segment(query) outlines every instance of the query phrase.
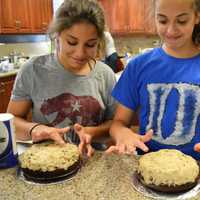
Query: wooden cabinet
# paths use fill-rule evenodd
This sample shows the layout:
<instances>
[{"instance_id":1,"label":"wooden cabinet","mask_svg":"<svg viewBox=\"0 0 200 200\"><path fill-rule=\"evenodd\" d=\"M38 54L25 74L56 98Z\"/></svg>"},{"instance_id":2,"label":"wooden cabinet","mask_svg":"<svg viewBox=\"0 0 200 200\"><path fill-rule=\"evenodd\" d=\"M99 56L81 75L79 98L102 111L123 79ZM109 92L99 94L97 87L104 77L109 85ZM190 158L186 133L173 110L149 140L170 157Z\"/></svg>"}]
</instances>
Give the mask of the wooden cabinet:
<instances>
[{"instance_id":1,"label":"wooden cabinet","mask_svg":"<svg viewBox=\"0 0 200 200\"><path fill-rule=\"evenodd\" d=\"M1 0L0 2L0 34L2 31L2 27L1 29L2 23L2 14L1 13L2 9Z\"/></svg>"},{"instance_id":2,"label":"wooden cabinet","mask_svg":"<svg viewBox=\"0 0 200 200\"><path fill-rule=\"evenodd\" d=\"M30 12L31 18L31 22L32 32L35 33L43 33L47 31L48 27L49 24L52 18L53 9L52 4L52 0L29 0L30 4L30 8L31 8Z\"/></svg>"},{"instance_id":3,"label":"wooden cabinet","mask_svg":"<svg viewBox=\"0 0 200 200\"><path fill-rule=\"evenodd\" d=\"M99 1L102 5L105 11L105 18L110 30L113 34L121 34L140 33L155 34L155 27L150 18L150 14L149 13L151 4L151 0L99 0Z\"/></svg>"},{"instance_id":4,"label":"wooden cabinet","mask_svg":"<svg viewBox=\"0 0 200 200\"><path fill-rule=\"evenodd\" d=\"M15 0L0 0L0 33L5 34L13 34L34 33L45 33L53 14L52 4L52 0L19 0L21 1Z\"/></svg>"},{"instance_id":5,"label":"wooden cabinet","mask_svg":"<svg viewBox=\"0 0 200 200\"><path fill-rule=\"evenodd\" d=\"M111 17L111 24L110 31L115 33L119 33L126 32L128 29L128 17L127 2L128 4L127 0L116 0L112 5L110 13L109 13Z\"/></svg>"},{"instance_id":6,"label":"wooden cabinet","mask_svg":"<svg viewBox=\"0 0 200 200\"><path fill-rule=\"evenodd\" d=\"M0 113L4 113L8 110L7 109L10 99L11 95L14 84L15 78L16 78L16 74L12 75L4 77L0 77ZM31 122L32 120L32 112L31 109L27 116L27 120Z\"/></svg>"},{"instance_id":7,"label":"wooden cabinet","mask_svg":"<svg viewBox=\"0 0 200 200\"><path fill-rule=\"evenodd\" d=\"M16 75L10 75L12 76L4 77L0 78L0 113L5 112L6 112L7 108L10 98L14 82Z\"/></svg>"},{"instance_id":8,"label":"wooden cabinet","mask_svg":"<svg viewBox=\"0 0 200 200\"><path fill-rule=\"evenodd\" d=\"M139 0L139 3L138 0L128 0L127 2L128 18L127 23L128 21L128 27L127 27L129 32L145 32L145 2L150 0Z\"/></svg>"},{"instance_id":9,"label":"wooden cabinet","mask_svg":"<svg viewBox=\"0 0 200 200\"><path fill-rule=\"evenodd\" d=\"M144 1L146 0L140 0L139 4L138 1L139 0L118 0L113 4L111 14L110 12L111 18L111 22L112 20L111 27L111 31L115 33L126 33L140 32L144 32Z\"/></svg>"},{"instance_id":10,"label":"wooden cabinet","mask_svg":"<svg viewBox=\"0 0 200 200\"><path fill-rule=\"evenodd\" d=\"M102 7L104 11L104 13L106 20L106 25L109 27L113 26L112 25L110 14L111 8L112 5L110 0L99 0L99 2Z\"/></svg>"},{"instance_id":11,"label":"wooden cabinet","mask_svg":"<svg viewBox=\"0 0 200 200\"><path fill-rule=\"evenodd\" d=\"M27 12L29 8L28 1L26 0L20 0L20 2L15 0L0 0L0 4L1 4L0 8L1 26L1 32L4 33L27 33L31 31L30 14L31 13Z\"/></svg>"},{"instance_id":12,"label":"wooden cabinet","mask_svg":"<svg viewBox=\"0 0 200 200\"><path fill-rule=\"evenodd\" d=\"M146 0L145 3L145 20L144 18L145 22L145 32L156 35L157 34L156 31L155 21L154 16L152 12L152 4L150 0Z\"/></svg>"}]
</instances>

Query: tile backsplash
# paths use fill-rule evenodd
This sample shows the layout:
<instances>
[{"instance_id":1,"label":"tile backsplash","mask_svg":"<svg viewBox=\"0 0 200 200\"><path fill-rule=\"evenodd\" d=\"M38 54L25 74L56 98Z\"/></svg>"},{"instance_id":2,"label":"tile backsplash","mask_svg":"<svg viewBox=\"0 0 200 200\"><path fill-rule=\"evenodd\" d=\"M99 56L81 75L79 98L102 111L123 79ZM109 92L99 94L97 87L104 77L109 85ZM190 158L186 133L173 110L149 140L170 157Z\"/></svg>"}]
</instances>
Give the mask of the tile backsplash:
<instances>
[{"instance_id":1,"label":"tile backsplash","mask_svg":"<svg viewBox=\"0 0 200 200\"><path fill-rule=\"evenodd\" d=\"M26 56L33 56L37 55L46 54L50 52L51 50L51 42L36 42L34 43L18 43L6 44L0 45L0 57L4 56L8 56L11 52L21 53L25 55Z\"/></svg>"},{"instance_id":2,"label":"tile backsplash","mask_svg":"<svg viewBox=\"0 0 200 200\"><path fill-rule=\"evenodd\" d=\"M119 55L123 55L128 52L134 55L134 54L138 54L141 49L154 47L158 44L159 38L155 36L149 37L151 36L124 36L122 37L114 37L115 44L117 51ZM4 56L8 56L11 52L22 53L26 56L32 56L50 53L51 51L51 42L47 42L24 43L15 43L3 45L0 45L0 57Z\"/></svg>"},{"instance_id":3,"label":"tile backsplash","mask_svg":"<svg viewBox=\"0 0 200 200\"><path fill-rule=\"evenodd\" d=\"M114 37L115 44L117 51L119 55L123 55L128 52L129 53L133 55L138 54L142 49L147 48L151 48L159 45L160 44L159 37L155 36L127 36L125 37Z\"/></svg>"}]
</instances>

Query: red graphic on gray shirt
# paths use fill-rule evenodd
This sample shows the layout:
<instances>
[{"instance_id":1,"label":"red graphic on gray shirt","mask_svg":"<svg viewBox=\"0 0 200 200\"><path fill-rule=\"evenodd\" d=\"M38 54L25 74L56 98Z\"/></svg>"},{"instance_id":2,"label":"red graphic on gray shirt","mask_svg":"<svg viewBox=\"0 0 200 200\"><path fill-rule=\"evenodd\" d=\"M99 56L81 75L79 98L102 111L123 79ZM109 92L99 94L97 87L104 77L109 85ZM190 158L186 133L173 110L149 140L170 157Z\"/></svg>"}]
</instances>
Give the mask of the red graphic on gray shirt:
<instances>
[{"instance_id":1,"label":"red graphic on gray shirt","mask_svg":"<svg viewBox=\"0 0 200 200\"><path fill-rule=\"evenodd\" d=\"M54 119L49 123L53 126L57 126L56 125L62 122L67 118L72 123L70 124L79 123L83 125L83 126L90 125L98 125L102 120L102 115L103 111L99 103L96 99L91 96L76 96L72 94L68 93L65 93L58 96L46 100L42 103L40 111L45 115L49 115L53 113L57 113L55 119Z\"/></svg>"}]
</instances>

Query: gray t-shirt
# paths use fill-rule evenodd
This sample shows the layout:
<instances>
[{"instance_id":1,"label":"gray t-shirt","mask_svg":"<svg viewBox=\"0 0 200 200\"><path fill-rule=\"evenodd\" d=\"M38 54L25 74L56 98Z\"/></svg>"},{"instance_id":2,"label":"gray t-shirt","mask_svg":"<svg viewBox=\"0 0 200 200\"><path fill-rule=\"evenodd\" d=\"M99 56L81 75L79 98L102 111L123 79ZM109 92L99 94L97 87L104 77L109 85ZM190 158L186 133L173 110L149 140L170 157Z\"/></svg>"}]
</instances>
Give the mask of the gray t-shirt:
<instances>
[{"instance_id":1,"label":"gray t-shirt","mask_svg":"<svg viewBox=\"0 0 200 200\"><path fill-rule=\"evenodd\" d=\"M11 98L13 100L31 100L33 104L32 111L32 117L34 122L42 123L58 127L63 127L71 125L77 122L85 126L93 126L98 125L107 120L112 119L114 112L116 103L111 96L111 92L116 82L115 75L109 67L103 63L98 61L96 63L89 75L75 75L67 70L59 63L55 54L50 54L33 58L22 67L16 78Z\"/></svg>"}]
</instances>

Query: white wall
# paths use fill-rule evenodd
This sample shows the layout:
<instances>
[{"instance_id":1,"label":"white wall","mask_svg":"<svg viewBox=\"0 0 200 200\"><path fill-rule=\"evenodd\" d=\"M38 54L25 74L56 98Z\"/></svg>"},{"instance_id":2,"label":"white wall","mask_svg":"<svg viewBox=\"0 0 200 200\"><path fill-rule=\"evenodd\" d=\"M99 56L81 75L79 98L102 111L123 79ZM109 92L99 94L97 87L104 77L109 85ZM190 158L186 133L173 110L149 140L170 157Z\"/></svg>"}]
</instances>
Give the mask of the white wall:
<instances>
[{"instance_id":1,"label":"white wall","mask_svg":"<svg viewBox=\"0 0 200 200\"><path fill-rule=\"evenodd\" d=\"M0 57L3 56L7 56L12 52L14 51L18 53L22 53L26 56L32 56L46 54L51 52L51 43L49 42L36 42L34 43L14 43L10 44L0 45Z\"/></svg>"}]
</instances>

